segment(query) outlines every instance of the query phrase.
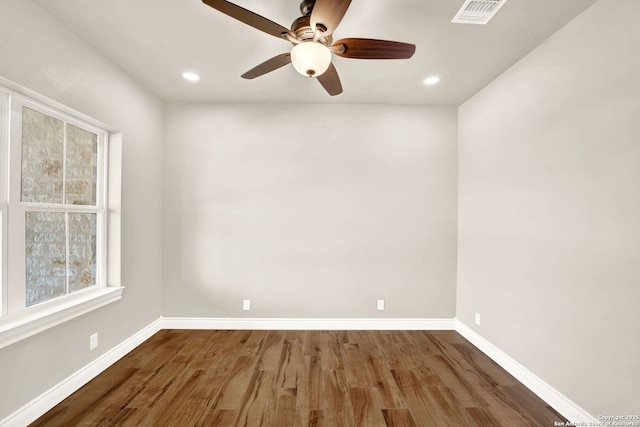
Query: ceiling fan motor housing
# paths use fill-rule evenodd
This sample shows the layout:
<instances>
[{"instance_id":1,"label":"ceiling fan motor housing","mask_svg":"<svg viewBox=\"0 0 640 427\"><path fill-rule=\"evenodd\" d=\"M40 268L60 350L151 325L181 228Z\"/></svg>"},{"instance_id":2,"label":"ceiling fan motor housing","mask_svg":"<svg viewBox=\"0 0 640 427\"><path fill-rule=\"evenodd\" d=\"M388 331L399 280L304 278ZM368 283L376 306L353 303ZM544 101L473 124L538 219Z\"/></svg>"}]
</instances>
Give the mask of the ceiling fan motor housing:
<instances>
[{"instance_id":1,"label":"ceiling fan motor housing","mask_svg":"<svg viewBox=\"0 0 640 427\"><path fill-rule=\"evenodd\" d=\"M305 15L298 18L293 22L291 26L291 30L295 35L297 39L303 42L309 41L314 39L315 31L311 28L309 15ZM332 43L332 35L325 36L324 34L319 37L318 42L326 46L330 46Z\"/></svg>"}]
</instances>

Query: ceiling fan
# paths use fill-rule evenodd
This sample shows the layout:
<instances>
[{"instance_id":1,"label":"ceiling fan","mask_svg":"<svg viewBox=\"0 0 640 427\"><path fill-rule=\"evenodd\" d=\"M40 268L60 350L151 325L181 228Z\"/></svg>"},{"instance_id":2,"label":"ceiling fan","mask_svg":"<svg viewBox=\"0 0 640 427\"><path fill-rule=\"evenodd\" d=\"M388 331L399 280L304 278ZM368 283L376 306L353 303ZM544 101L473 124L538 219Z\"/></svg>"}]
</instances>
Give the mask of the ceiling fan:
<instances>
[{"instance_id":1,"label":"ceiling fan","mask_svg":"<svg viewBox=\"0 0 640 427\"><path fill-rule=\"evenodd\" d=\"M342 86L336 70L331 61L332 54L347 58L364 59L408 59L415 53L415 45L401 42L363 38L346 38L333 42L332 35L344 16L352 0L302 0L300 7L302 15L294 21L290 30L257 14L225 0L201 0L207 5L235 19L273 36L291 42L294 46L291 51L276 56L258 65L241 76L246 79L253 79L291 63L300 74L310 77L316 77L325 90L332 96L342 93Z\"/></svg>"}]
</instances>

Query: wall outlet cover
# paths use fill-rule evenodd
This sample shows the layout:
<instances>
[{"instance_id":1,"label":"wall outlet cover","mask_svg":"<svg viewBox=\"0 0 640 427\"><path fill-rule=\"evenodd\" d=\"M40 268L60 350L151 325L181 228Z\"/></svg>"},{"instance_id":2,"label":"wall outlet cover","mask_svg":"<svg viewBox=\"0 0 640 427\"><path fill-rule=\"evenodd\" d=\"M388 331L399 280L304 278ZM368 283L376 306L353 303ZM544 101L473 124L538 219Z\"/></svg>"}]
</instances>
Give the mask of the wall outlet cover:
<instances>
[{"instance_id":1,"label":"wall outlet cover","mask_svg":"<svg viewBox=\"0 0 640 427\"><path fill-rule=\"evenodd\" d=\"M90 351L95 349L98 345L98 334L96 333L94 334L93 334L89 337L89 341Z\"/></svg>"}]
</instances>

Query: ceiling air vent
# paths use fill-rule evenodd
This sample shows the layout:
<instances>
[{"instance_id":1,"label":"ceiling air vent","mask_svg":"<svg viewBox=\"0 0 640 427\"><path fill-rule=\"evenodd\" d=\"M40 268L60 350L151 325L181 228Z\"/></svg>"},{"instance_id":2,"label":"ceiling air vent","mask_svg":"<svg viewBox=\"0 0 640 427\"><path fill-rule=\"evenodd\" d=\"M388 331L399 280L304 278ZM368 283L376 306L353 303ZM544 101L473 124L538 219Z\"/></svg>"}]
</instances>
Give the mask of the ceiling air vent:
<instances>
[{"instance_id":1,"label":"ceiling air vent","mask_svg":"<svg viewBox=\"0 0 640 427\"><path fill-rule=\"evenodd\" d=\"M455 23L472 24L487 24L489 21L508 0L466 0L461 8L451 22Z\"/></svg>"}]
</instances>

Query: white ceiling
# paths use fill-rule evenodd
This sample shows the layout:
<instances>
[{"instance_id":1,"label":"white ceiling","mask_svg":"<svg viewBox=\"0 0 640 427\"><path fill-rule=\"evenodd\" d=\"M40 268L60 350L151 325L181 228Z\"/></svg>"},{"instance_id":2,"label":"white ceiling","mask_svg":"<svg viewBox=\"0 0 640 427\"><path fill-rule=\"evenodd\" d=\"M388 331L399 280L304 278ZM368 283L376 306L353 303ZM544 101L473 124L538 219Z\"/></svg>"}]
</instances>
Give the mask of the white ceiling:
<instances>
[{"instance_id":1,"label":"white ceiling","mask_svg":"<svg viewBox=\"0 0 640 427\"><path fill-rule=\"evenodd\" d=\"M358 60L333 57L345 93L331 98L317 82L296 73L292 66L288 66L253 80L241 79L241 74L269 58L290 50L292 44L266 34L226 16L197 0L33 0L164 101L286 102L420 104L429 105L459 105L592 4L596 0L509 0L488 25L451 24L451 20L464 0L353 0L342 22L334 34L334 38L361 37L385 39L415 43L416 54L410 60ZM236 0L238 4L288 28L300 14L298 0ZM202 77L199 83L188 83L180 75L187 70L196 72ZM442 81L432 88L421 83L430 75L439 75Z\"/></svg>"}]
</instances>

